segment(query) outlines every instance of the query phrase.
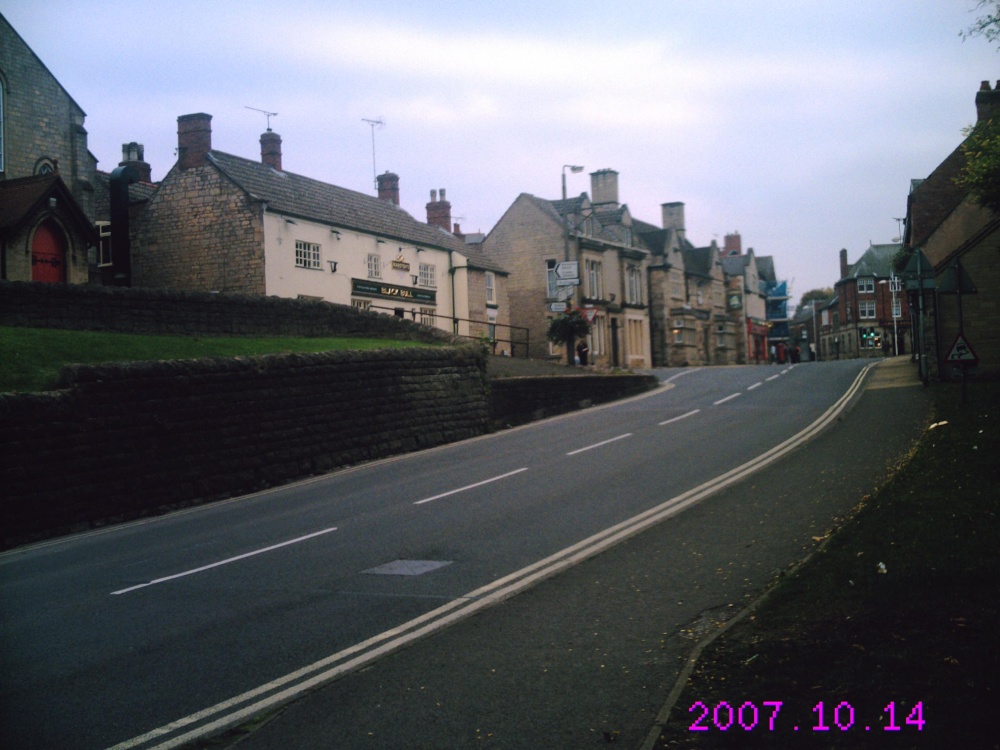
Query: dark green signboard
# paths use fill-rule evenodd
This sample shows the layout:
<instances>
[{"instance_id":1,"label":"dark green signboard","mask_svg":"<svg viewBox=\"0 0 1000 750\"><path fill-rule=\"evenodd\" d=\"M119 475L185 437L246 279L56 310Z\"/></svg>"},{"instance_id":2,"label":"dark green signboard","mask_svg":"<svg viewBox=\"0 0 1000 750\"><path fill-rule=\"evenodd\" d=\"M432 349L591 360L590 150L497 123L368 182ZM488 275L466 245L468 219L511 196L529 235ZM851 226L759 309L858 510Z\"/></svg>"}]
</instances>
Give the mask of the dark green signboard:
<instances>
[{"instance_id":1,"label":"dark green signboard","mask_svg":"<svg viewBox=\"0 0 1000 750\"><path fill-rule=\"evenodd\" d=\"M368 280L352 279L352 294L356 295L424 303L432 305L436 303L436 291L410 287L404 287L380 282L376 280Z\"/></svg>"}]
</instances>

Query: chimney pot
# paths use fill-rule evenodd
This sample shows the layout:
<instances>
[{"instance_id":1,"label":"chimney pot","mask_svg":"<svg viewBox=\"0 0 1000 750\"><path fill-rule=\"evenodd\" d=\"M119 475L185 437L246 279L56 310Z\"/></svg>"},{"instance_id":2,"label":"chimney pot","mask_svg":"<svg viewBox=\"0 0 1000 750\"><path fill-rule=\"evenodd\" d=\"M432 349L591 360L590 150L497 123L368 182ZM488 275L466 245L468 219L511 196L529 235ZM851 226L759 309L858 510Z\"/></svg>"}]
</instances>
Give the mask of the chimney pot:
<instances>
[{"instance_id":1,"label":"chimney pot","mask_svg":"<svg viewBox=\"0 0 1000 750\"><path fill-rule=\"evenodd\" d=\"M178 117L178 167L183 170L200 166L204 163L205 158L212 147L211 138L211 115L204 113L196 113Z\"/></svg>"},{"instance_id":2,"label":"chimney pot","mask_svg":"<svg viewBox=\"0 0 1000 750\"><path fill-rule=\"evenodd\" d=\"M129 166L135 169L139 176L141 182L151 182L151 167L148 163L144 161L144 145L134 142L122 144L122 160L118 166Z\"/></svg>"},{"instance_id":3,"label":"chimney pot","mask_svg":"<svg viewBox=\"0 0 1000 750\"><path fill-rule=\"evenodd\" d=\"M977 115L977 122L983 122L995 118L1000 110L1000 80L996 88L990 89L990 81L982 81L980 88L976 95L975 100Z\"/></svg>"},{"instance_id":4,"label":"chimney pot","mask_svg":"<svg viewBox=\"0 0 1000 750\"><path fill-rule=\"evenodd\" d=\"M618 177L619 173L611 169L602 169L591 174L591 183L592 203L596 206L600 205L609 206L616 209L619 205Z\"/></svg>"},{"instance_id":5,"label":"chimney pot","mask_svg":"<svg viewBox=\"0 0 1000 750\"><path fill-rule=\"evenodd\" d=\"M399 176L388 171L377 177L377 181L378 195L379 199L384 200L398 206L400 202L399 197Z\"/></svg>"},{"instance_id":6,"label":"chimney pot","mask_svg":"<svg viewBox=\"0 0 1000 750\"><path fill-rule=\"evenodd\" d=\"M431 201L426 205L427 215L427 223L431 225L437 226L447 231L451 231L452 227L451 216L451 205L446 199L445 189L440 189L440 200L438 200L438 191L431 189Z\"/></svg>"},{"instance_id":7,"label":"chimney pot","mask_svg":"<svg viewBox=\"0 0 1000 750\"><path fill-rule=\"evenodd\" d=\"M273 168L277 171L282 171L281 136L269 129L260 136L261 158L262 163Z\"/></svg>"},{"instance_id":8,"label":"chimney pot","mask_svg":"<svg viewBox=\"0 0 1000 750\"><path fill-rule=\"evenodd\" d=\"M685 204L682 202L670 202L661 205L662 219L664 229L671 229L677 232L681 239L684 239L686 235L685 226Z\"/></svg>"}]
</instances>

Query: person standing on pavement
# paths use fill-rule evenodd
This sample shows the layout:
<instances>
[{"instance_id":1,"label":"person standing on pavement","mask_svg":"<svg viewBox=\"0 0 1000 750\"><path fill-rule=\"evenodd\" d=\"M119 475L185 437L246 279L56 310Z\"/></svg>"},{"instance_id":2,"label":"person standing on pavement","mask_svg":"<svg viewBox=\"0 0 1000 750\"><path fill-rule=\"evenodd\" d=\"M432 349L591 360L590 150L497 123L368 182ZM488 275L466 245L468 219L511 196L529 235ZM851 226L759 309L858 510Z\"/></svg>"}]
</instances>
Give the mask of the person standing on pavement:
<instances>
[{"instance_id":1,"label":"person standing on pavement","mask_svg":"<svg viewBox=\"0 0 1000 750\"><path fill-rule=\"evenodd\" d=\"M589 353L589 348L586 343L582 338L577 345L576 352L581 366L587 366Z\"/></svg>"}]
</instances>

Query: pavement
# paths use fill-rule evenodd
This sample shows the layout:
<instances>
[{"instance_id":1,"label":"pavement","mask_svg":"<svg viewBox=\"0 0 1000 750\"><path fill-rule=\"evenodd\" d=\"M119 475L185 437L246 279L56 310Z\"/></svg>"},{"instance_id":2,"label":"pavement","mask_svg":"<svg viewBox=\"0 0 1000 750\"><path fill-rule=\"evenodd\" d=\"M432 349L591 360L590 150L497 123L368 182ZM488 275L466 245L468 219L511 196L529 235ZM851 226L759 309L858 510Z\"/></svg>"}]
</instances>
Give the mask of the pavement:
<instances>
[{"instance_id":1,"label":"pavement","mask_svg":"<svg viewBox=\"0 0 1000 750\"><path fill-rule=\"evenodd\" d=\"M243 750L358 748L547 748L648 747L692 652L816 548L817 541L878 484L895 460L906 453L927 425L930 405L908 357L885 360L872 373L866 389L833 427L820 434L810 445L665 522L517 596L302 697L270 715L251 733L232 740L230 746Z\"/></svg>"}]
</instances>

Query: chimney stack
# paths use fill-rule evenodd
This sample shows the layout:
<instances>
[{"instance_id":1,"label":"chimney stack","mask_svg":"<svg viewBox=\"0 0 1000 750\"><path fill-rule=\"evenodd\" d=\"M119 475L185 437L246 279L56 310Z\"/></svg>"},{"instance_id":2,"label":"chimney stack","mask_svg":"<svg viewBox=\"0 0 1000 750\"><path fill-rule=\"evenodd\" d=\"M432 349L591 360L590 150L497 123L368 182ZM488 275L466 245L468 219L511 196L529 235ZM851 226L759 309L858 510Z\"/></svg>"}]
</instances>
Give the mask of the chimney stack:
<instances>
[{"instance_id":1,"label":"chimney stack","mask_svg":"<svg viewBox=\"0 0 1000 750\"><path fill-rule=\"evenodd\" d=\"M724 238L724 247L723 256L738 256L742 254L741 236L738 231L731 234L726 234Z\"/></svg>"},{"instance_id":2,"label":"chimney stack","mask_svg":"<svg viewBox=\"0 0 1000 750\"><path fill-rule=\"evenodd\" d=\"M203 165L207 153L212 149L211 138L211 115L203 113L197 113L178 117L178 168L184 170Z\"/></svg>"},{"instance_id":3,"label":"chimney stack","mask_svg":"<svg viewBox=\"0 0 1000 750\"><path fill-rule=\"evenodd\" d=\"M840 261L840 279L845 279L848 275L848 269L847 250L842 248L839 255Z\"/></svg>"},{"instance_id":4,"label":"chimney stack","mask_svg":"<svg viewBox=\"0 0 1000 750\"><path fill-rule=\"evenodd\" d=\"M618 172L610 169L602 169L591 174L591 194L592 202L595 207L609 207L615 209L619 208Z\"/></svg>"},{"instance_id":5,"label":"chimney stack","mask_svg":"<svg viewBox=\"0 0 1000 750\"><path fill-rule=\"evenodd\" d=\"M432 189L430 194L431 200L426 206L428 224L438 226L445 230L450 232L452 227L451 216L451 205L446 199L445 189L443 187L440 191L440 200L438 200L438 191Z\"/></svg>"},{"instance_id":6,"label":"chimney stack","mask_svg":"<svg viewBox=\"0 0 1000 750\"><path fill-rule=\"evenodd\" d=\"M682 202L661 203L662 219L664 229L671 229L677 232L677 233L682 240L686 237L685 226L685 204Z\"/></svg>"},{"instance_id":7,"label":"chimney stack","mask_svg":"<svg viewBox=\"0 0 1000 750\"><path fill-rule=\"evenodd\" d=\"M989 81L982 81L980 88L976 96L977 122L984 122L994 118L1000 115L1000 81L997 81L997 86L991 90Z\"/></svg>"},{"instance_id":8,"label":"chimney stack","mask_svg":"<svg viewBox=\"0 0 1000 750\"><path fill-rule=\"evenodd\" d=\"M269 129L260 136L261 156L262 163L278 171L282 171L281 136Z\"/></svg>"},{"instance_id":9,"label":"chimney stack","mask_svg":"<svg viewBox=\"0 0 1000 750\"><path fill-rule=\"evenodd\" d=\"M151 183L151 168L150 164L144 161L144 145L134 142L122 144L122 160L118 166L128 166L134 168L138 174L141 182Z\"/></svg>"},{"instance_id":10,"label":"chimney stack","mask_svg":"<svg viewBox=\"0 0 1000 750\"><path fill-rule=\"evenodd\" d=\"M398 206L400 201L399 188L399 175L387 171L377 177L378 198Z\"/></svg>"}]
</instances>

